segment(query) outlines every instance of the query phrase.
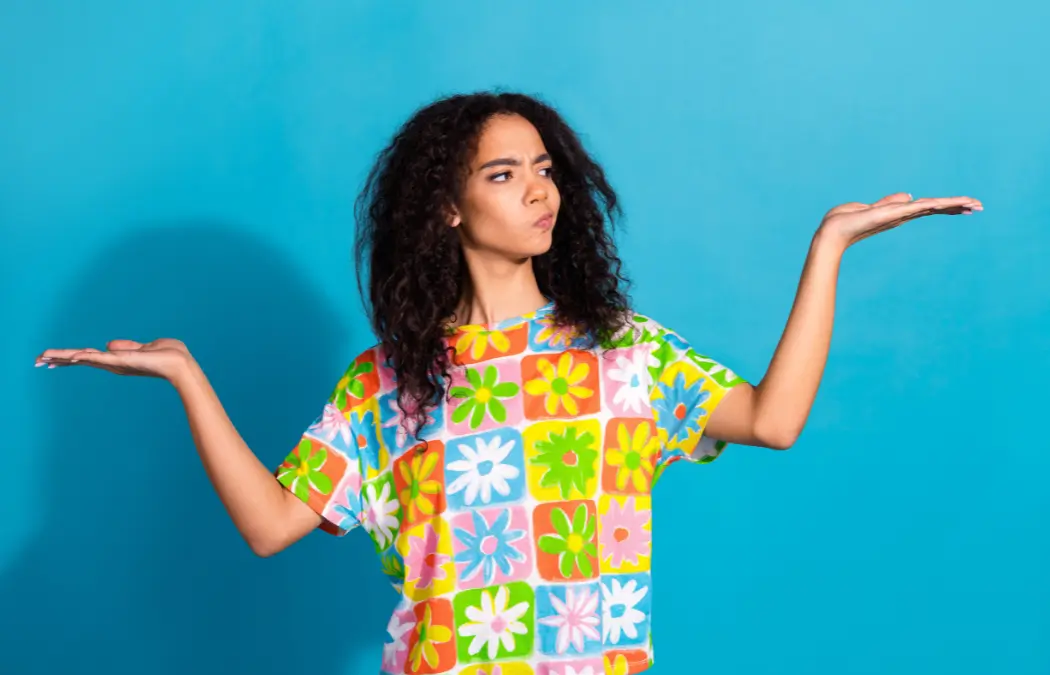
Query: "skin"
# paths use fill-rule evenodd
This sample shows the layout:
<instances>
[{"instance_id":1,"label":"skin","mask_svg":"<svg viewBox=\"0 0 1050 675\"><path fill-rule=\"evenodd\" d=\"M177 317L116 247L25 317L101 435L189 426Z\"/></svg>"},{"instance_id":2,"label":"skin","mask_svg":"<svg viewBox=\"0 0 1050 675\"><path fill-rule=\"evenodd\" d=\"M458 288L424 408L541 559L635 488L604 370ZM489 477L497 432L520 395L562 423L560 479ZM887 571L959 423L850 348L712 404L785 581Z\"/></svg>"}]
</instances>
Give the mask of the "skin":
<instances>
[{"instance_id":1,"label":"skin","mask_svg":"<svg viewBox=\"0 0 1050 675\"><path fill-rule=\"evenodd\" d=\"M984 209L980 201L969 197L914 198L905 193L892 193L873 203L848 202L830 209L821 220L812 240L787 324L764 377L757 385L743 384L733 388L713 413L704 433L737 444L786 450L796 442L807 420L825 368L832 333L837 277L844 252L856 242L925 216L969 214ZM553 228L536 227L537 218L549 213L554 226L561 199L550 175L551 164L539 133L525 120L515 116L494 117L483 131L458 203L449 206L448 226L457 229L470 272L471 288L460 301L454 323L492 323L531 311L545 304L532 270L532 257L550 248ZM104 349L47 349L36 358L36 366L89 366L119 374L161 378L171 383L179 393L201 461L227 511L251 549L260 556L272 555L293 543L321 524L321 517L283 488L250 450L230 420L208 380L184 343L165 337L145 344L125 339L110 341Z\"/></svg>"},{"instance_id":2,"label":"skin","mask_svg":"<svg viewBox=\"0 0 1050 675\"><path fill-rule=\"evenodd\" d=\"M532 257L549 251L561 200L559 192L552 178L552 163L542 139L533 125L520 116L502 115L490 120L483 129L458 203L453 205L448 222L458 233L470 274L470 291L462 298L455 314L464 319L453 324L493 323L529 312L545 304L533 271ZM537 226L535 222L546 215L552 219L549 227Z\"/></svg>"}]
</instances>

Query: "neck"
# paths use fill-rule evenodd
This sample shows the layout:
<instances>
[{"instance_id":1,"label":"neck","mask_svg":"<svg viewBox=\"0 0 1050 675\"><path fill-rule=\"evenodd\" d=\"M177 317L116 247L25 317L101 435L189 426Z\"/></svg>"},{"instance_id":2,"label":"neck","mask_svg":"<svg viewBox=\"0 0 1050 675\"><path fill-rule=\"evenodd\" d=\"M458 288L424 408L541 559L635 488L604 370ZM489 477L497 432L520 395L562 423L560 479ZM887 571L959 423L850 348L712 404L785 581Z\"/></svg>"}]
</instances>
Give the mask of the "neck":
<instances>
[{"instance_id":1,"label":"neck","mask_svg":"<svg viewBox=\"0 0 1050 675\"><path fill-rule=\"evenodd\" d=\"M469 271L469 281L457 306L455 325L474 324L491 324L532 312L546 304L547 300L540 291L534 272L531 257L520 260L509 260L468 250L464 252Z\"/></svg>"}]
</instances>

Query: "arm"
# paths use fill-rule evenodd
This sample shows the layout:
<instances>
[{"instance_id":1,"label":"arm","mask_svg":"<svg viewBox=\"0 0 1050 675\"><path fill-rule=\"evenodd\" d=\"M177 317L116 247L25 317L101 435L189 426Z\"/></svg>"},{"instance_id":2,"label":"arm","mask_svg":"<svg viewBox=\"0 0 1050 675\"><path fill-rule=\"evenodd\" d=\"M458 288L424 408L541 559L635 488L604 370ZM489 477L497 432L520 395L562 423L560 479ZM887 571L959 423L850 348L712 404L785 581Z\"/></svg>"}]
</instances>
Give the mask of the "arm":
<instances>
[{"instance_id":1,"label":"arm","mask_svg":"<svg viewBox=\"0 0 1050 675\"><path fill-rule=\"evenodd\" d=\"M321 524L320 516L278 483L272 473L252 452L233 425L205 375L195 360L187 357L171 379L184 405L193 438L206 472L236 527L254 552L261 556L273 555L300 539Z\"/></svg>"},{"instance_id":2,"label":"arm","mask_svg":"<svg viewBox=\"0 0 1050 675\"><path fill-rule=\"evenodd\" d=\"M129 340L115 340L108 343L106 352L95 349L48 349L37 357L37 366L59 367L85 365L124 375L148 376L167 380L174 385L184 405L194 441L205 469L222 502L238 530L255 553L261 556L273 555L301 538L321 523L321 517L308 506L285 489L251 451L233 425L201 368L181 341L165 338L144 344Z\"/></svg>"},{"instance_id":3,"label":"arm","mask_svg":"<svg viewBox=\"0 0 1050 675\"><path fill-rule=\"evenodd\" d=\"M826 363L832 335L837 279L842 256L850 245L912 219L933 214L964 214L983 209L979 201L966 197L911 200L911 195L896 193L871 204L849 203L834 208L826 214L812 241L786 327L765 375L755 387L743 384L732 389L712 415L705 433L715 438L741 444L786 449L793 445L802 432L816 396Z\"/></svg>"}]
</instances>

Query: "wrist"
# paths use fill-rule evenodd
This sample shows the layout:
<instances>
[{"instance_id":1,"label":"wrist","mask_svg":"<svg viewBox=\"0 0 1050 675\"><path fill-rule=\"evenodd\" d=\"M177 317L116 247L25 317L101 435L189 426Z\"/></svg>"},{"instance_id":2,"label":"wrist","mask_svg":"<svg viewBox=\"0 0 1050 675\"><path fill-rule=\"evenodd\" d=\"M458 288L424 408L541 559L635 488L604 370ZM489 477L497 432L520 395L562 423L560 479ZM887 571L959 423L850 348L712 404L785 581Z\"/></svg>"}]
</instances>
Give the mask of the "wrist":
<instances>
[{"instance_id":1,"label":"wrist","mask_svg":"<svg viewBox=\"0 0 1050 675\"><path fill-rule=\"evenodd\" d=\"M815 233L810 248L831 254L841 256L850 245L849 239L835 228L826 226L827 224L822 223Z\"/></svg>"},{"instance_id":2,"label":"wrist","mask_svg":"<svg viewBox=\"0 0 1050 675\"><path fill-rule=\"evenodd\" d=\"M176 358L170 372L166 374L166 379L180 392L185 390L202 371L194 358L188 352Z\"/></svg>"}]
</instances>

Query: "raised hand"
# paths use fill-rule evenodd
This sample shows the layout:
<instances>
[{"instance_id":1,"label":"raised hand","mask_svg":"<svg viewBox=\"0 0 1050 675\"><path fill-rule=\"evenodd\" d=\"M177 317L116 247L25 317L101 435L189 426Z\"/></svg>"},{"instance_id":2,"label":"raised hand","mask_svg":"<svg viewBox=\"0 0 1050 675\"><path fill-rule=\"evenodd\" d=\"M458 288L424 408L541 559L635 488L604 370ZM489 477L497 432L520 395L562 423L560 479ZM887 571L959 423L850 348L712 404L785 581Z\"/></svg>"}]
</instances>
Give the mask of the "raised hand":
<instances>
[{"instance_id":1,"label":"raised hand","mask_svg":"<svg viewBox=\"0 0 1050 675\"><path fill-rule=\"evenodd\" d=\"M923 198L913 200L908 193L894 193L871 204L853 202L842 204L833 208L826 213L821 224L821 229L833 235L847 247L868 237L896 227L905 222L930 215L951 215L970 214L984 209L982 203L977 199L965 197Z\"/></svg>"},{"instance_id":2,"label":"raised hand","mask_svg":"<svg viewBox=\"0 0 1050 675\"><path fill-rule=\"evenodd\" d=\"M84 365L110 371L119 374L162 378L170 381L191 358L190 354L184 343L175 339L164 338L143 344L132 340L114 340L109 342L105 351L92 348L76 349L47 349L36 358L36 366L59 367L77 365Z\"/></svg>"}]
</instances>

